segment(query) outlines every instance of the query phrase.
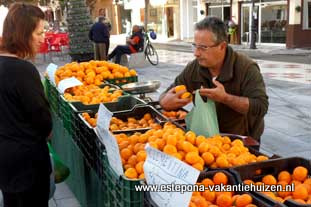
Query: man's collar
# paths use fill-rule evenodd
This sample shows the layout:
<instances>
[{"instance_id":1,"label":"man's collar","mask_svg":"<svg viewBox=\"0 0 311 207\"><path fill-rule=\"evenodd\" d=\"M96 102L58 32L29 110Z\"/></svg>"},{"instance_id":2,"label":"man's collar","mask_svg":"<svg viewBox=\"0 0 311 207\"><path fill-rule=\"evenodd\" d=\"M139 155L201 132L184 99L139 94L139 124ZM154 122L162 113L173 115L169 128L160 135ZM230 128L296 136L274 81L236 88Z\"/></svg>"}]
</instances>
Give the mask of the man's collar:
<instances>
[{"instance_id":1,"label":"man's collar","mask_svg":"<svg viewBox=\"0 0 311 207\"><path fill-rule=\"evenodd\" d=\"M225 60L224 58L224 63L221 70L219 75L217 79L218 80L221 82L225 82L229 80L233 77L233 49L229 46L227 46Z\"/></svg>"}]
</instances>

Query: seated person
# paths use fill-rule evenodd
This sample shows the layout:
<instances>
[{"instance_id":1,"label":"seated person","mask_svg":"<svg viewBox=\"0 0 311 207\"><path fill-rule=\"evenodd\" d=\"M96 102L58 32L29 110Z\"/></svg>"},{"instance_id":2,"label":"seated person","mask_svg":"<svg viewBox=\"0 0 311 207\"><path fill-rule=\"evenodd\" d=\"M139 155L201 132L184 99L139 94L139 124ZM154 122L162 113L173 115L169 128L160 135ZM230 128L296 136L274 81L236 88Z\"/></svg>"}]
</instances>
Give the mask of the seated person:
<instances>
[{"instance_id":1,"label":"seated person","mask_svg":"<svg viewBox=\"0 0 311 207\"><path fill-rule=\"evenodd\" d=\"M115 63L119 64L121 59L121 56L124 54L129 54L136 53L142 49L143 49L144 41L142 30L140 29L138 25L134 25L132 31L133 34L132 35L127 41L127 45L119 45L113 50L111 54L108 55L108 61L116 56L116 58Z\"/></svg>"}]
</instances>

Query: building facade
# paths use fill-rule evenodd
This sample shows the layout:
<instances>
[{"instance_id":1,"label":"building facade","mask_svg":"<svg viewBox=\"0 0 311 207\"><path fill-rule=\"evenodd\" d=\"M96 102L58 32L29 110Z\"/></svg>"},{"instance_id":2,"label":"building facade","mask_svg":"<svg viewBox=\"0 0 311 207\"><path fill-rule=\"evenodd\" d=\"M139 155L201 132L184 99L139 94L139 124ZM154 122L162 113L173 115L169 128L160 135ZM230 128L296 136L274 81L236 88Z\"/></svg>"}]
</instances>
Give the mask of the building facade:
<instances>
[{"instance_id":1,"label":"building facade","mask_svg":"<svg viewBox=\"0 0 311 207\"><path fill-rule=\"evenodd\" d=\"M311 36L311 0L254 0L254 5L252 0L149 0L148 11L148 20L147 29L154 29L157 33L159 38L170 39L192 40L194 33L194 24L206 16L210 15L219 17L227 24L231 19L236 25L235 36L236 40L232 43L243 44L249 44L252 31L252 16L254 16L254 27L257 44L280 45L285 45L289 48L298 48L311 47L311 38L307 38ZM111 20L113 26L113 30L112 34L127 33L131 30L132 25L136 24L140 25L144 25L145 13L145 0L97 0L95 8L92 14L94 17L101 11Z\"/></svg>"}]
</instances>

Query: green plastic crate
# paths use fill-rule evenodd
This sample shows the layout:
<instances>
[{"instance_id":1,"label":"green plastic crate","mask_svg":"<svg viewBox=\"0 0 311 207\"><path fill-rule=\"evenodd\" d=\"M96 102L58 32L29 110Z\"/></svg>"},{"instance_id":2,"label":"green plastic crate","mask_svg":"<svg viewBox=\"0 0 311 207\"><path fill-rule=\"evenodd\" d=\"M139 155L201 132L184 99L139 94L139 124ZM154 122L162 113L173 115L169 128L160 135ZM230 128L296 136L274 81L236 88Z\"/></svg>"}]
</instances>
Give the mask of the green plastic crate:
<instances>
[{"instance_id":1,"label":"green plastic crate","mask_svg":"<svg viewBox=\"0 0 311 207\"><path fill-rule=\"evenodd\" d=\"M104 170L105 176L108 182L106 184L105 189L108 189L109 193L109 206L112 207L140 207L144 206L144 192L140 192L135 190L135 186L141 185L144 180L138 180L140 179L135 180L127 179L126 177L122 176L119 177L110 166L108 160L106 153L103 153Z\"/></svg>"},{"instance_id":2,"label":"green plastic crate","mask_svg":"<svg viewBox=\"0 0 311 207\"><path fill-rule=\"evenodd\" d=\"M49 102L50 106L54 113L58 116L59 114L59 101L60 103L59 97L60 95L57 89L50 81L46 76L44 81L45 89L46 96Z\"/></svg>"},{"instance_id":3,"label":"green plastic crate","mask_svg":"<svg viewBox=\"0 0 311 207\"><path fill-rule=\"evenodd\" d=\"M59 99L59 115L63 122L63 125L64 127L72 137L73 134L74 126L74 119L75 113L70 105L71 104L67 101L65 99L63 96L60 96Z\"/></svg>"},{"instance_id":4,"label":"green plastic crate","mask_svg":"<svg viewBox=\"0 0 311 207\"><path fill-rule=\"evenodd\" d=\"M119 78L111 79L107 79L106 81L112 84L114 84L120 86L121 86L128 83L138 82L138 76L131 76L133 77Z\"/></svg>"},{"instance_id":5,"label":"green plastic crate","mask_svg":"<svg viewBox=\"0 0 311 207\"><path fill-rule=\"evenodd\" d=\"M86 207L109 207L109 192L107 188L107 184L101 180L99 180L94 170L89 167L85 159L84 155L68 132L63 128L63 124L60 118L56 116L53 112L53 131L51 140L53 148L64 164L70 168L70 175L66 181L67 184L79 202L81 206ZM104 181L108 179L103 178Z\"/></svg>"}]
</instances>

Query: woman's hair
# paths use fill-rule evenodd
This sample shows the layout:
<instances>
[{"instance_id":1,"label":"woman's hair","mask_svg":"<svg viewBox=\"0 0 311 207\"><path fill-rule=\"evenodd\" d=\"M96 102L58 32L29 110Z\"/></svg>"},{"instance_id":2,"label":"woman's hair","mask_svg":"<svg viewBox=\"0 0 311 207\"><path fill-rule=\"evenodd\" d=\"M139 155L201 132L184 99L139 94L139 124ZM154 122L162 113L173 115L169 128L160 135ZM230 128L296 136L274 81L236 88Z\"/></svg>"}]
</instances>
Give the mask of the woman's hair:
<instances>
[{"instance_id":1,"label":"woman's hair","mask_svg":"<svg viewBox=\"0 0 311 207\"><path fill-rule=\"evenodd\" d=\"M11 6L6 17L3 25L3 29L2 42L0 46L0 49L16 55L22 58L32 58L35 56L36 52L32 46L32 34L36 28L40 20L44 20L44 14L41 9L36 6L30 4L22 3L15 3L11 5Z\"/></svg>"}]
</instances>

